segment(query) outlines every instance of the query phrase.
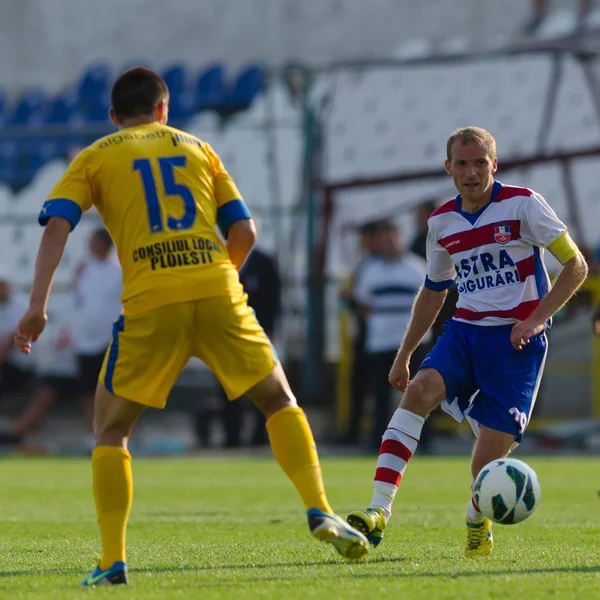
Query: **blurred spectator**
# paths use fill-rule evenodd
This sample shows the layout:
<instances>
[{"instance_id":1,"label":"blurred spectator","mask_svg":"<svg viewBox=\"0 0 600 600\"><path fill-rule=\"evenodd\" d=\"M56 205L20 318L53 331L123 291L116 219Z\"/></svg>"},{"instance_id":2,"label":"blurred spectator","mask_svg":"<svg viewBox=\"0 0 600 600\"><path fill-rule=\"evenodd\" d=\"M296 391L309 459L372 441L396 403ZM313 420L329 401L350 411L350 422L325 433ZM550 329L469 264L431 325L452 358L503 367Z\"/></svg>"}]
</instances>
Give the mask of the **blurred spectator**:
<instances>
[{"instance_id":1,"label":"blurred spectator","mask_svg":"<svg viewBox=\"0 0 600 600\"><path fill-rule=\"evenodd\" d=\"M50 368L46 369L40 378L35 380L34 387L30 402L21 416L12 423L9 430L0 433L0 445L18 445L22 443L25 437L37 431L43 424L51 408L59 402L77 397L77 379L74 375L75 368L72 354L72 343L67 327L62 327L59 332L51 347L52 356L48 362Z\"/></svg>"},{"instance_id":2,"label":"blurred spectator","mask_svg":"<svg viewBox=\"0 0 600 600\"><path fill-rule=\"evenodd\" d=\"M120 266L112 251L113 243L107 231L101 228L92 233L89 240L90 257L77 268L74 285L75 309L69 328L63 327L53 348L54 355L48 372L42 378L33 394L30 402L23 415L11 426L10 431L0 435L0 444L19 444L26 435L33 433L42 425L51 407L58 401L70 396L82 395L85 402L85 420L88 431L92 432L93 418L93 403L98 377L112 333L112 325L121 312L121 301L122 279ZM65 374L57 363L63 361L65 351L69 353L76 353L77 379Z\"/></svg>"},{"instance_id":3,"label":"blurred spectator","mask_svg":"<svg viewBox=\"0 0 600 600\"><path fill-rule=\"evenodd\" d=\"M351 384L351 403L349 428L343 441L349 444L358 444L360 440L360 430L363 400L367 390L369 372L365 348L367 327L367 317L358 307L355 296L356 283L362 271L375 254L375 231L377 226L377 222L370 222L361 226L359 230L360 238L360 248L361 258L352 275L349 288L341 293L343 298L347 301L354 316L355 328L353 343L353 354Z\"/></svg>"},{"instance_id":4,"label":"blurred spectator","mask_svg":"<svg viewBox=\"0 0 600 600\"><path fill-rule=\"evenodd\" d=\"M276 323L280 316L281 304L281 284L276 261L270 255L255 247L240 271L240 280L248 297L248 304L254 310L259 323L263 328L269 339L273 340ZM248 411L251 415L251 424L250 445L263 445L268 442L265 425L264 415L251 403L245 397L232 401L228 400L224 391L220 388L221 402L221 415L225 433L225 447L239 447L242 442L241 436L244 423L244 412ZM200 445L209 445L211 415L203 413L196 417L196 432Z\"/></svg>"},{"instance_id":5,"label":"blurred spectator","mask_svg":"<svg viewBox=\"0 0 600 600\"><path fill-rule=\"evenodd\" d=\"M432 213L436 209L437 205L436 200L428 200L421 203L415 207L414 212L415 225L416 233L409 250L426 261L426 242L428 231L428 220Z\"/></svg>"},{"instance_id":6,"label":"blurred spectator","mask_svg":"<svg viewBox=\"0 0 600 600\"><path fill-rule=\"evenodd\" d=\"M356 285L356 298L362 312L367 318L366 351L369 380L372 384L375 398L374 424L369 443L369 448L378 449L389 419L393 389L388 382L388 374L401 341L406 331L415 297L425 279L426 269L425 261L414 254L403 250L402 239L398 228L393 221L384 221L377 225L375 236L375 250L378 256L368 261L360 272ZM413 355L411 362L411 372L418 366L424 357L421 347ZM422 342L426 343L430 340L427 335Z\"/></svg>"},{"instance_id":7,"label":"blurred spectator","mask_svg":"<svg viewBox=\"0 0 600 600\"><path fill-rule=\"evenodd\" d=\"M27 303L16 296L13 292L10 279L10 270L4 265L0 265L0 400L6 394L24 390L32 378L32 359L18 351L14 346L15 329L22 315L27 309Z\"/></svg>"},{"instance_id":8,"label":"blurred spectator","mask_svg":"<svg viewBox=\"0 0 600 600\"><path fill-rule=\"evenodd\" d=\"M532 0L531 4L532 16L525 26L524 33L530 35L536 32L546 16L547 16L549 8L549 4L548 0ZM591 9L592 5L592 0L578 0L577 2L579 17L579 27L583 27L583 21Z\"/></svg>"},{"instance_id":9,"label":"blurred spectator","mask_svg":"<svg viewBox=\"0 0 600 600\"><path fill-rule=\"evenodd\" d=\"M94 394L96 389L98 377L108 345L111 339L113 322L117 320L121 312L122 273L120 265L113 251L113 242L108 232L100 227L91 234L88 245L91 256L79 266L76 273L74 288L76 307L72 330L78 366L79 392L84 396L86 403L86 423L92 432Z\"/></svg>"}]
</instances>

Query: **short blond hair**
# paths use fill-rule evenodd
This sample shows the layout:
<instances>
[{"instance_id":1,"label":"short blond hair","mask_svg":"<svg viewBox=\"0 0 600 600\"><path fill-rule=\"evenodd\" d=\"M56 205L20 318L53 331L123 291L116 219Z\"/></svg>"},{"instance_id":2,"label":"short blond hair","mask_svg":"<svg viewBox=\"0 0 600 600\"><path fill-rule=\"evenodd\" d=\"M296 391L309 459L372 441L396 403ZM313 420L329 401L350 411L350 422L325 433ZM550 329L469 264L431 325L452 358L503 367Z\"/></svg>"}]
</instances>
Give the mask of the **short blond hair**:
<instances>
[{"instance_id":1,"label":"short blond hair","mask_svg":"<svg viewBox=\"0 0 600 600\"><path fill-rule=\"evenodd\" d=\"M474 144L483 146L487 148L488 154L492 159L496 158L496 142L494 137L485 129L477 127L465 127L456 129L448 139L447 144L447 157L450 162L451 158L451 153L452 147L455 142L458 142L462 145Z\"/></svg>"}]
</instances>

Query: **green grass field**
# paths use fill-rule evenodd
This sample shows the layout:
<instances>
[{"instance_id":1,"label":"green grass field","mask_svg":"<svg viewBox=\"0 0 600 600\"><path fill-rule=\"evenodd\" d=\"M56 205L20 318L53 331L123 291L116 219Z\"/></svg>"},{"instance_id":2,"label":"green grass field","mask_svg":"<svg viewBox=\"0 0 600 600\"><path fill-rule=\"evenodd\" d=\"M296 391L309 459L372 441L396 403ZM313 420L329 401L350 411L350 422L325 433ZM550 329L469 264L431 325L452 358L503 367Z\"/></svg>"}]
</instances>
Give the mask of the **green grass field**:
<instances>
[{"instance_id":1,"label":"green grass field","mask_svg":"<svg viewBox=\"0 0 600 600\"><path fill-rule=\"evenodd\" d=\"M492 559L468 560L462 556L464 537L464 510L469 494L468 458L414 458L400 492L384 543L360 563L345 563L332 548L318 543L309 535L301 505L291 485L271 459L235 459L223 458L170 460L134 459L135 493L129 532L130 585L112 588L80 589L75 586L98 561L98 537L91 491L91 471L87 460L65 459L4 459L0 465L1 570L0 598L68 599L85 597L142 599L201 598L328 598L454 599L523 598L578 599L600 597L600 472L597 459L528 459L540 476L543 498L535 515L522 525L495 527L495 550ZM340 515L369 504L375 458L325 459L323 467L331 501Z\"/></svg>"}]
</instances>

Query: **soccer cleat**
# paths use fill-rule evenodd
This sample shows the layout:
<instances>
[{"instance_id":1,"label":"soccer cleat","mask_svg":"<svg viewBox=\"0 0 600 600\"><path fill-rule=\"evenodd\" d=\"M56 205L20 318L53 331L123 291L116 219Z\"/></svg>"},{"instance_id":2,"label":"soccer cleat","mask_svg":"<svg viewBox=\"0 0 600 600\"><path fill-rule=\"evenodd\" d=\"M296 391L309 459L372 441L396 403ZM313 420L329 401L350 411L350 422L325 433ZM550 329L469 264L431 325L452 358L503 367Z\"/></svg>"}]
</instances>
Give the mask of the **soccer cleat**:
<instances>
[{"instance_id":1,"label":"soccer cleat","mask_svg":"<svg viewBox=\"0 0 600 600\"><path fill-rule=\"evenodd\" d=\"M493 544L492 523L490 519L484 518L476 520L472 520L467 517L466 521L467 529L467 541L464 554L468 557L486 557L490 555L493 549Z\"/></svg>"},{"instance_id":2,"label":"soccer cleat","mask_svg":"<svg viewBox=\"0 0 600 600\"><path fill-rule=\"evenodd\" d=\"M128 584L127 569L127 564L119 561L114 563L108 570L102 570L99 566L85 579L80 584L80 586L111 585L122 584Z\"/></svg>"},{"instance_id":3,"label":"soccer cleat","mask_svg":"<svg viewBox=\"0 0 600 600\"><path fill-rule=\"evenodd\" d=\"M342 519L339 516L328 514L318 509L310 509L307 514L309 527L313 536L320 541L332 544L342 557L349 559L358 559L363 557L368 551L369 545L367 539L363 534L351 527Z\"/></svg>"},{"instance_id":4,"label":"soccer cleat","mask_svg":"<svg viewBox=\"0 0 600 600\"><path fill-rule=\"evenodd\" d=\"M386 525L385 513L381 507L367 508L366 511L355 511L348 515L347 520L350 525L365 535L370 543L375 547L379 545L383 538Z\"/></svg>"}]
</instances>

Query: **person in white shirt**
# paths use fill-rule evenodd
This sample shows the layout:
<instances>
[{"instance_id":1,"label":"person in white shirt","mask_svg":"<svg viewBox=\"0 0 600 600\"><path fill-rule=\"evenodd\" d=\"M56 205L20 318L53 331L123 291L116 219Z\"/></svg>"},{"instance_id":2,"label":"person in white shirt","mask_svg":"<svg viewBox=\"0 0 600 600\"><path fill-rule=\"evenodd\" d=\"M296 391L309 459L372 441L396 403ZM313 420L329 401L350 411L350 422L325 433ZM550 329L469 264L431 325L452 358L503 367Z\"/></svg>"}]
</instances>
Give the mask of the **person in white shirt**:
<instances>
[{"instance_id":1,"label":"person in white shirt","mask_svg":"<svg viewBox=\"0 0 600 600\"><path fill-rule=\"evenodd\" d=\"M93 416L93 400L99 375L107 348L111 340L113 323L117 320L121 312L122 274L120 265L113 251L113 242L108 232L101 227L93 232L89 241L90 257L80 265L77 270L74 287L76 306L71 332L78 365L79 391L86 399L86 421L91 432Z\"/></svg>"},{"instance_id":2,"label":"person in white shirt","mask_svg":"<svg viewBox=\"0 0 600 600\"><path fill-rule=\"evenodd\" d=\"M14 348L14 338L16 326L27 303L22 301L13 291L11 284L10 269L5 265L0 265L0 400L6 394L23 390L31 379L32 374L30 366L31 362L27 361L27 357Z\"/></svg>"},{"instance_id":3,"label":"person in white shirt","mask_svg":"<svg viewBox=\"0 0 600 600\"><path fill-rule=\"evenodd\" d=\"M43 424L50 409L59 401L67 397L82 396L85 402L85 419L88 430L92 432L93 418L93 401L98 377L112 333L112 326L121 313L121 299L122 281L120 265L113 253L113 243L106 229L97 229L92 234L89 241L90 257L80 264L76 272L73 290L75 297L75 310L69 326L63 326L52 348L53 355L57 361L65 362L61 354L75 352L77 379L51 368L38 382L29 404L20 418L13 423L8 431L0 433L0 445L19 445L25 436L34 432ZM5 318L7 334L12 341L14 335L14 329L24 309L21 304L16 305L7 312L15 318ZM9 365L9 374L11 378L21 377L21 371ZM16 360L28 359L23 353L14 353ZM0 300L0 333L2 330L2 305ZM26 382L30 375L26 372L22 377ZM3 285L0 281L0 299Z\"/></svg>"},{"instance_id":4,"label":"person in white shirt","mask_svg":"<svg viewBox=\"0 0 600 600\"><path fill-rule=\"evenodd\" d=\"M359 305L359 311L366 316L366 364L368 372L368 380L372 387L375 398L374 424L368 446L375 449L379 448L381 438L387 427L391 411L392 389L387 382L387 375L393 363L398 345L405 333L409 322L412 306L426 273L426 262L415 254L404 251L400 231L392 220L383 220L378 223L375 229L375 244L376 255L366 261L362 267L356 279L355 298ZM422 358L417 351L415 362Z\"/></svg>"}]
</instances>

